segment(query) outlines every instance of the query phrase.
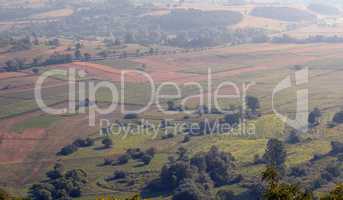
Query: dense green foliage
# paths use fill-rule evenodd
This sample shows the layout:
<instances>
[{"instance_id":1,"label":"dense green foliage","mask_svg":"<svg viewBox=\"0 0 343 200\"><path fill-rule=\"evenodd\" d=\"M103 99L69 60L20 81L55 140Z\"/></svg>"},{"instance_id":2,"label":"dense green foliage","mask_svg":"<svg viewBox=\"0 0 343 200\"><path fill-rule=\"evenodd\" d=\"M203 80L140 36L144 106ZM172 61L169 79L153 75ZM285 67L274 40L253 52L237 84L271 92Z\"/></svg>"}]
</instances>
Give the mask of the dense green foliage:
<instances>
[{"instance_id":1,"label":"dense green foliage","mask_svg":"<svg viewBox=\"0 0 343 200\"><path fill-rule=\"evenodd\" d=\"M287 7L257 7L252 10L250 14L254 16L261 17L269 18L278 20L287 21L293 21L314 20L316 19L316 16L308 12L299 9Z\"/></svg>"}]
</instances>

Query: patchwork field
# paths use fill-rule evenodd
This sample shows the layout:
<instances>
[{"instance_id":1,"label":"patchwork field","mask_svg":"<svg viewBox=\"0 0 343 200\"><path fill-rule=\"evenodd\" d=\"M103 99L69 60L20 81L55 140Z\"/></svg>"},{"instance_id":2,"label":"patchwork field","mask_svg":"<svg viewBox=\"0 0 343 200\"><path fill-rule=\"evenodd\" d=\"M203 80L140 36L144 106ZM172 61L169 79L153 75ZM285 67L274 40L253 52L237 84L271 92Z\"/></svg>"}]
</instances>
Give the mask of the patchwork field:
<instances>
[{"instance_id":1,"label":"patchwork field","mask_svg":"<svg viewBox=\"0 0 343 200\"><path fill-rule=\"evenodd\" d=\"M34 99L33 88L38 76L19 73L0 73L0 97L0 130L0 177L0 184L8 187L21 185L17 191L24 194L34 181L43 180L48 169L52 167L56 160L63 163L67 169L81 168L87 171L90 181L82 199L91 199L100 194L111 194L119 196L129 196L138 192L144 187L144 180L152 180L158 176L160 168L168 161L168 157L175 155L180 145L190 149L191 154L208 151L212 144L227 152L231 152L240 162L241 173L253 180L263 169L263 164L252 167L246 164L253 160L255 154L263 155L268 138L275 137L284 138L284 123L271 113L271 94L276 85L290 74L293 80L296 69L309 67L309 88L310 108L318 107L326 113L328 122L335 111L342 106L343 94L336 92L342 90L341 78L343 74L340 63L343 63L343 44L289 45L260 44L217 48L165 56L159 55L113 60L107 60L94 63L86 62L76 62L69 64L50 66L41 72L51 69L65 70L71 68L86 71L86 77L77 80L86 84L92 81L110 81L120 88L120 73L124 70L139 70L150 75L157 86L168 81L173 81L182 88L182 97L176 100L177 104L189 96L200 94L193 89L182 84L195 80L205 87L204 95L211 95L207 85L208 69L211 69L213 82L211 89L215 89L222 81L231 81L241 88L243 83L253 82L257 84L248 90L248 94L256 96L260 99L263 116L259 119L250 121L255 127L256 135L240 137L234 135L216 136L203 136L195 137L188 143L183 144L181 135L168 139L162 139L163 132L154 137L149 129L143 134L139 132L132 132L126 135L117 135L111 136L114 146L110 149L102 149L99 123L94 127L88 127L88 114L71 114L52 116L46 114L39 110ZM310 141L295 146L291 145L287 146L288 153L287 166L295 166L308 161L317 153L327 153L330 149L330 141L334 139L341 140L340 132L341 126L324 132L320 137L316 135L306 135ZM142 108L149 99L149 85L141 75L136 74L127 77L127 89L123 95L129 101L119 102L132 109ZM66 77L50 77L43 86L44 101L49 105L59 108L67 106L68 92ZM137 161L131 161L124 165L114 166L102 166L105 158L117 158L129 148L138 148L147 149L155 146L157 152L150 165L142 165ZM295 110L296 90L302 87L293 87L283 91L275 97L276 109L282 113L292 116ZM62 157L55 155L61 148L79 137L91 137L96 141L94 146L81 149L69 156ZM109 182L104 179L111 176L114 170L128 169L131 178L136 182L131 188L119 182ZM166 117L158 109L155 104L138 117L157 123ZM105 107L112 101L111 93L106 90L99 90L96 96L98 104ZM117 110L112 113L98 117L113 121L123 120L124 115ZM221 105L226 108L232 105L240 105L238 100L221 100ZM167 117L182 121L186 115L177 113ZM199 104L198 99L188 101L189 107L196 108ZM232 88L223 88L222 92L226 94L234 94ZM190 120L198 120L202 117L192 114ZM234 185L237 192L245 189L239 185ZM170 95L174 90L168 89L163 91ZM219 115L207 116L216 119Z\"/></svg>"}]
</instances>

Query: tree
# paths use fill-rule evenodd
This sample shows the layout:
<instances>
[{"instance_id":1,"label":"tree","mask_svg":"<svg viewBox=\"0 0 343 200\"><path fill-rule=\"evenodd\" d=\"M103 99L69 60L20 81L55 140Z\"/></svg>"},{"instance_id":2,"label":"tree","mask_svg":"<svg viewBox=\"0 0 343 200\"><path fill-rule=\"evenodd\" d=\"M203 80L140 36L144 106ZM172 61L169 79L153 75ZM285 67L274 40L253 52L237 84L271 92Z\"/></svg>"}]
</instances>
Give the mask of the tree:
<instances>
[{"instance_id":1,"label":"tree","mask_svg":"<svg viewBox=\"0 0 343 200\"><path fill-rule=\"evenodd\" d=\"M84 57L86 61L89 61L91 59L91 55L88 53L84 53Z\"/></svg>"},{"instance_id":2,"label":"tree","mask_svg":"<svg viewBox=\"0 0 343 200\"><path fill-rule=\"evenodd\" d=\"M168 111L174 111L176 109L176 105L174 101L168 101L167 103Z\"/></svg>"},{"instance_id":3,"label":"tree","mask_svg":"<svg viewBox=\"0 0 343 200\"><path fill-rule=\"evenodd\" d=\"M82 45L80 43L76 43L75 46L76 51L77 50L81 49Z\"/></svg>"},{"instance_id":4,"label":"tree","mask_svg":"<svg viewBox=\"0 0 343 200\"><path fill-rule=\"evenodd\" d=\"M274 167L279 170L283 171L285 162L286 161L287 153L283 143L277 139L270 139L268 142L266 150L264 156L264 160L266 161L267 165Z\"/></svg>"},{"instance_id":5,"label":"tree","mask_svg":"<svg viewBox=\"0 0 343 200\"><path fill-rule=\"evenodd\" d=\"M216 200L232 200L236 199L234 193L231 191L225 190L221 190L217 192L216 196Z\"/></svg>"},{"instance_id":6,"label":"tree","mask_svg":"<svg viewBox=\"0 0 343 200\"><path fill-rule=\"evenodd\" d=\"M116 39L114 43L115 46L117 46L121 45L121 41L118 39Z\"/></svg>"},{"instance_id":7,"label":"tree","mask_svg":"<svg viewBox=\"0 0 343 200\"><path fill-rule=\"evenodd\" d=\"M81 59L81 55L82 57L81 52L79 49L76 49L74 53L75 58L77 59Z\"/></svg>"},{"instance_id":8,"label":"tree","mask_svg":"<svg viewBox=\"0 0 343 200\"><path fill-rule=\"evenodd\" d=\"M107 137L103 139L102 142L102 144L106 147L104 148L108 148L112 147L113 143L113 141L109 138Z\"/></svg>"},{"instance_id":9,"label":"tree","mask_svg":"<svg viewBox=\"0 0 343 200\"><path fill-rule=\"evenodd\" d=\"M130 159L129 155L125 154L123 155L121 155L117 160L118 164L122 164L120 165L128 163L129 159Z\"/></svg>"},{"instance_id":10,"label":"tree","mask_svg":"<svg viewBox=\"0 0 343 200\"><path fill-rule=\"evenodd\" d=\"M152 159L152 156L148 155L149 154L144 154L141 159L144 164L145 165L151 164L150 163Z\"/></svg>"},{"instance_id":11,"label":"tree","mask_svg":"<svg viewBox=\"0 0 343 200\"><path fill-rule=\"evenodd\" d=\"M64 174L64 166L62 164L58 163L56 165L55 163L54 169L48 172L47 171L47 175L50 179L54 179L61 178Z\"/></svg>"},{"instance_id":12,"label":"tree","mask_svg":"<svg viewBox=\"0 0 343 200\"><path fill-rule=\"evenodd\" d=\"M201 185L195 182L191 179L186 179L182 181L182 183L176 189L173 196L173 200L210 200L210 194L207 193Z\"/></svg>"},{"instance_id":13,"label":"tree","mask_svg":"<svg viewBox=\"0 0 343 200\"><path fill-rule=\"evenodd\" d=\"M169 163L162 168L160 176L160 180L162 184L164 187L172 190L177 188L184 179L188 178L192 178L195 174L191 169L189 164L185 162L180 161L172 163Z\"/></svg>"},{"instance_id":14,"label":"tree","mask_svg":"<svg viewBox=\"0 0 343 200\"><path fill-rule=\"evenodd\" d=\"M252 113L255 114L256 114L257 109L261 108L260 107L260 104L258 98L257 98L253 96L247 96L246 99L246 104L249 109L251 109Z\"/></svg>"},{"instance_id":15,"label":"tree","mask_svg":"<svg viewBox=\"0 0 343 200\"><path fill-rule=\"evenodd\" d=\"M331 144L331 149L330 154L335 155L339 155L337 154L343 153L343 143L341 142L336 141L332 141Z\"/></svg>"},{"instance_id":16,"label":"tree","mask_svg":"<svg viewBox=\"0 0 343 200\"><path fill-rule=\"evenodd\" d=\"M266 182L267 186L265 191L263 195L264 199L269 200L277 200L275 199L284 200L313 200L313 196L311 192L304 192L296 185L285 183L280 183L280 178L276 169L272 166L268 166L264 172L262 174L262 181Z\"/></svg>"},{"instance_id":17,"label":"tree","mask_svg":"<svg viewBox=\"0 0 343 200\"><path fill-rule=\"evenodd\" d=\"M151 157L155 157L154 156L156 153L156 149L153 147L150 148L146 150L146 154L150 155Z\"/></svg>"},{"instance_id":18,"label":"tree","mask_svg":"<svg viewBox=\"0 0 343 200\"><path fill-rule=\"evenodd\" d=\"M123 179L127 177L127 173L124 171L116 170L118 171L115 171L113 175L113 179L116 179L114 180L119 179Z\"/></svg>"},{"instance_id":19,"label":"tree","mask_svg":"<svg viewBox=\"0 0 343 200\"><path fill-rule=\"evenodd\" d=\"M191 139L191 136L190 135L186 135L183 140L182 142L184 143L188 143Z\"/></svg>"},{"instance_id":20,"label":"tree","mask_svg":"<svg viewBox=\"0 0 343 200\"><path fill-rule=\"evenodd\" d=\"M318 108L314 108L314 110L310 112L309 116L308 117L308 122L311 127L315 126L319 124L319 119L322 115L319 109Z\"/></svg>"},{"instance_id":21,"label":"tree","mask_svg":"<svg viewBox=\"0 0 343 200\"><path fill-rule=\"evenodd\" d=\"M183 147L179 147L177 150L177 154L179 155L178 160L187 160L188 158L187 152L188 153L187 149Z\"/></svg>"},{"instance_id":22,"label":"tree","mask_svg":"<svg viewBox=\"0 0 343 200\"><path fill-rule=\"evenodd\" d=\"M329 195L323 198L320 199L322 200L342 200L343 194L343 184L337 184L335 188L331 191Z\"/></svg>"},{"instance_id":23,"label":"tree","mask_svg":"<svg viewBox=\"0 0 343 200\"><path fill-rule=\"evenodd\" d=\"M59 154L65 156L69 155L77 151L78 149L79 148L75 145L71 144L72 145L68 145L64 147L60 150Z\"/></svg>"},{"instance_id":24,"label":"tree","mask_svg":"<svg viewBox=\"0 0 343 200\"><path fill-rule=\"evenodd\" d=\"M33 68L32 71L36 76L39 72L39 69L37 68Z\"/></svg>"},{"instance_id":25,"label":"tree","mask_svg":"<svg viewBox=\"0 0 343 200\"><path fill-rule=\"evenodd\" d=\"M240 123L240 117L241 117L239 113L228 113L230 114L226 114L224 118L224 121L230 125L232 127Z\"/></svg>"},{"instance_id":26,"label":"tree","mask_svg":"<svg viewBox=\"0 0 343 200\"><path fill-rule=\"evenodd\" d=\"M343 123L343 111L338 111L340 112L337 112L334 116L332 121L337 124L339 124Z\"/></svg>"},{"instance_id":27,"label":"tree","mask_svg":"<svg viewBox=\"0 0 343 200\"><path fill-rule=\"evenodd\" d=\"M287 143L290 144L296 144L300 142L301 141L298 135L297 136L297 131L293 129L292 128L287 138Z\"/></svg>"}]
</instances>

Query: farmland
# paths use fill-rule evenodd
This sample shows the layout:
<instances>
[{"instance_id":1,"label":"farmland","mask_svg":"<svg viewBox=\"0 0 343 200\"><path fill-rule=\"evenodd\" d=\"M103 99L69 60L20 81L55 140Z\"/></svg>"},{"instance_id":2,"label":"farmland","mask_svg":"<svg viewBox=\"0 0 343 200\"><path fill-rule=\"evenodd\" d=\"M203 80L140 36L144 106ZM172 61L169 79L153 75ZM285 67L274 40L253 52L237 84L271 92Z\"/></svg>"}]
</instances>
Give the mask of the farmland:
<instances>
[{"instance_id":1,"label":"farmland","mask_svg":"<svg viewBox=\"0 0 343 200\"><path fill-rule=\"evenodd\" d=\"M204 192L206 200L217 196L223 191L237 199L257 199L256 189L260 186L266 189L266 182L261 182L261 175L268 166L273 166L283 182L291 184L299 183L299 188L309 190L317 197L324 196L343 180L343 138L343 92L343 39L341 33L340 10L329 7L325 11L302 4L262 3L222 4L189 2L167 3L159 1L149 4L132 4L126 1L86 2L73 0L61 1L60 5L52 1L35 1L31 3L0 1L9 10L23 10L18 14L7 14L7 9L0 12L0 70L0 187L14 195L25 197L29 195L35 200L44 192L53 199L75 199L86 200L108 195L127 199L137 194L149 199L175 199L180 190L191 188ZM291 126L301 116L309 123L300 128ZM178 175L192 173L184 180L178 180ZM44 105L38 102L40 95ZM329 23L334 17L335 25ZM133 112L142 109L139 113Z\"/></svg>"},{"instance_id":2,"label":"farmland","mask_svg":"<svg viewBox=\"0 0 343 200\"><path fill-rule=\"evenodd\" d=\"M154 56L114 61L110 63L102 62L102 64L78 63L52 66L48 69L65 69L73 67L87 71L87 76L116 82L120 80L118 75L125 64L135 63L132 67L145 65L145 71L152 77L156 84L168 81L174 81L181 85L186 82L199 81L206 85L208 67L212 70L214 83L213 87L225 80L230 80L238 84L248 81L255 81L256 85L251 90L251 94L258 96L261 100L261 111L267 114L271 112L271 103L270 94L276 83L294 70L293 65L299 65L309 68L310 93L311 107L318 107L328 113L334 112L341 104L343 96L335 91L340 89L340 80L341 72L339 62L343 49L343 45L326 44L316 45L284 45L262 44L258 46L243 45L239 47L224 47L211 49L203 52L192 52L170 56ZM1 123L6 131L1 148L19 145L27 146L24 155L20 148L16 150L15 161L5 157L0 169L6 169L5 173L9 176L9 167L17 172L17 179L29 167L36 170L41 166L45 169L29 176L26 180L31 180L44 177L44 172L53 161L57 150L62 144L66 144L80 135L99 138L96 127L90 129L80 124L87 122L87 115L78 115L51 117L42 115L36 108L32 89L35 79L34 77L19 78L21 76L3 80L1 86L10 85L10 87L2 92L2 103L1 116L6 117ZM97 150L97 148L85 148L70 156L61 159L67 168L78 167L81 160L83 169L87 170L91 175L91 183L87 198L95 194L89 191L111 191L111 183L104 182L103 178L110 175L114 169L106 166L100 167L102 160L107 157L115 157L125 152L128 148L156 146L158 152L151 164L147 166L135 167L136 163L130 163L116 168L121 169L131 169L132 176L139 180L139 172L150 171L152 172L146 180L156 177L156 173L167 160L168 156L175 154L182 139L181 135L169 140L162 140L159 136L154 139L147 135L118 136L112 136L115 146L109 150ZM254 154L263 154L265 146L269 137L277 135L283 137L283 123L272 115L267 115L256 121L257 137L249 137L245 138L230 136L199 137L185 145L193 154L206 151L214 144L225 151L230 152L239 160L244 163L252 160ZM330 134L319 140L315 139L308 143L290 149L290 155L287 162L290 167L310 160L315 153L320 152L325 153L329 151L329 138L338 137L338 130L330 130ZM47 91L45 97L48 104L61 102L56 107L63 106L67 96L67 89L62 80L51 78L45 85ZM144 104L147 99L145 92L138 87L148 87L140 82L140 86L132 82L127 94L128 103ZM293 112L295 107L292 89L284 92L277 97L278 108L284 112ZM158 120L162 116L156 108L152 107L140 117ZM103 90L97 94L98 100L102 102L111 101L111 94ZM128 195L138 192L143 183L139 183L127 192L114 192L119 195ZM32 138L42 138L42 140L15 140L11 143L7 142L12 135L16 138L21 137ZM121 119L120 115L113 114L105 116L109 120ZM16 179L7 177L7 182L14 183ZM27 189L29 181L24 181L22 187ZM253 176L259 171L251 172L247 169L248 175ZM223 102L223 105L228 106L233 102ZM118 188L124 187L117 183L113 183ZM100 142L97 138L96 146L101 146ZM322 99L323 94L331 98ZM198 103L189 101L194 107ZM128 81L137 79L131 76ZM49 146L48 152L43 146ZM21 160L26 160L21 164L17 162ZM180 116L174 115L176 121ZM43 155L38 158L32 155ZM10 99L18 99L12 103ZM31 163L38 160L35 164Z\"/></svg>"}]
</instances>

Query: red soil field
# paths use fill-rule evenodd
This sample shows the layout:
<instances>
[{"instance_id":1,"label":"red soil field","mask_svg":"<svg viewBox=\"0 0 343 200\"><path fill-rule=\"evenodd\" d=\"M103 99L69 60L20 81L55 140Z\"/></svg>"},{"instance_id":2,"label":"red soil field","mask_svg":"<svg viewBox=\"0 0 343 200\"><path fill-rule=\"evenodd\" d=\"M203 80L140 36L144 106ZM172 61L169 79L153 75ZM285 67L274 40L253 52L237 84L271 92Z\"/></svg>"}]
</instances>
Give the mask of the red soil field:
<instances>
[{"instance_id":1,"label":"red soil field","mask_svg":"<svg viewBox=\"0 0 343 200\"><path fill-rule=\"evenodd\" d=\"M27 76L27 74L18 72L3 72L1 73L0 74L0 80L2 79L15 78L25 76Z\"/></svg>"},{"instance_id":2,"label":"red soil field","mask_svg":"<svg viewBox=\"0 0 343 200\"><path fill-rule=\"evenodd\" d=\"M110 67L105 65L98 64L86 62L74 62L70 64L57 65L58 68L72 68L80 70L84 70L88 75L94 76L97 78L104 80L108 79L116 82L121 81L121 75L124 70L116 69ZM137 73L129 73L127 74L126 75L125 80L131 82L145 82L145 80L141 75L137 75Z\"/></svg>"},{"instance_id":3,"label":"red soil field","mask_svg":"<svg viewBox=\"0 0 343 200\"><path fill-rule=\"evenodd\" d=\"M0 147L0 164L5 164L23 162L27 157L33 151L35 147L39 142L39 140L43 138L45 134L45 129L35 128L33 129L26 129L23 133L19 134L15 133L6 133L2 131L0 131L0 142L1 140Z\"/></svg>"}]
</instances>

